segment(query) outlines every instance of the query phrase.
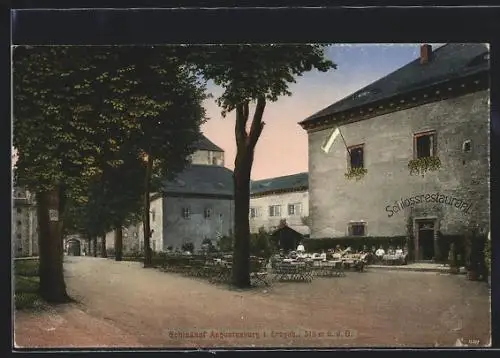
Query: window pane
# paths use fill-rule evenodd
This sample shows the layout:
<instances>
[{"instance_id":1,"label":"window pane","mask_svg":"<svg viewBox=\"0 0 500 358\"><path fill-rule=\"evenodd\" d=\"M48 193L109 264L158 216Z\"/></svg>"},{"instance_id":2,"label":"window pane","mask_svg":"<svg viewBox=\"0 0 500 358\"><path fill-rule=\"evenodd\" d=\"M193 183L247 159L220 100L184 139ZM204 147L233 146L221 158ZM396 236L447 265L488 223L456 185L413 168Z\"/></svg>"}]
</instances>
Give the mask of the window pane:
<instances>
[{"instance_id":1,"label":"window pane","mask_svg":"<svg viewBox=\"0 0 500 358\"><path fill-rule=\"evenodd\" d=\"M417 158L427 157L431 156L431 150L432 144L431 137L433 136L427 135L423 136L417 137L416 141L417 151Z\"/></svg>"},{"instance_id":2,"label":"window pane","mask_svg":"<svg viewBox=\"0 0 500 358\"><path fill-rule=\"evenodd\" d=\"M349 226L350 230L350 235L353 236L364 236L365 234L365 225L363 224L352 224Z\"/></svg>"},{"instance_id":3,"label":"window pane","mask_svg":"<svg viewBox=\"0 0 500 358\"><path fill-rule=\"evenodd\" d=\"M360 148L354 148L350 150L351 154L350 160L351 162L351 167L354 168L362 168L363 166L363 148L359 147Z\"/></svg>"},{"instance_id":4,"label":"window pane","mask_svg":"<svg viewBox=\"0 0 500 358\"><path fill-rule=\"evenodd\" d=\"M294 205L288 205L288 214L290 215L294 215L295 211L294 209L295 209Z\"/></svg>"}]
</instances>

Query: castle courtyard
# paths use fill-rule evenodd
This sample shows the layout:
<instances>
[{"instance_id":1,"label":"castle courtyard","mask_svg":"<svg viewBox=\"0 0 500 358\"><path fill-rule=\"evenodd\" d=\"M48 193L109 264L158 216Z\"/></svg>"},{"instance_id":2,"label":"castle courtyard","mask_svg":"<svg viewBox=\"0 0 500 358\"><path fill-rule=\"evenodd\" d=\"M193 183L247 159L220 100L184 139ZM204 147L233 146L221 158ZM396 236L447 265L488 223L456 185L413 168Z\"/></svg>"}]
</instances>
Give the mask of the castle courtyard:
<instances>
[{"instance_id":1,"label":"castle courtyard","mask_svg":"<svg viewBox=\"0 0 500 358\"><path fill-rule=\"evenodd\" d=\"M455 346L458 340L470 346L488 346L490 339L490 312L489 287L484 283L468 281L464 275L452 275L439 273L368 270L364 273L348 272L345 277L315 278L310 283L276 282L249 290L238 290L196 279L152 269L143 269L141 264L136 262L116 262L110 259L87 257L65 257L64 267L68 292L77 302L71 304L34 311L17 311L15 318L15 342L18 347L151 347L159 348L190 347L408 347Z\"/></svg>"}]
</instances>

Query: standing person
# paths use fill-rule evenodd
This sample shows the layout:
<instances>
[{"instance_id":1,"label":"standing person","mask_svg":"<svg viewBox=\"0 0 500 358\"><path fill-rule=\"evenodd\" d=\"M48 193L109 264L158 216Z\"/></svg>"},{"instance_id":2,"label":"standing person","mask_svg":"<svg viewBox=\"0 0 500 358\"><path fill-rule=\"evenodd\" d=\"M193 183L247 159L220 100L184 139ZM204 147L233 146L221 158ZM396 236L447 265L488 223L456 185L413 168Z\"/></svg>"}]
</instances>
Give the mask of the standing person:
<instances>
[{"instance_id":1,"label":"standing person","mask_svg":"<svg viewBox=\"0 0 500 358\"><path fill-rule=\"evenodd\" d=\"M381 245L380 245L379 249L377 249L375 253L376 257L380 263L381 260L382 262L383 257L385 254L385 250L383 249Z\"/></svg>"},{"instance_id":2,"label":"standing person","mask_svg":"<svg viewBox=\"0 0 500 358\"><path fill-rule=\"evenodd\" d=\"M305 252L305 248L303 244L301 243L303 242L299 242L298 246L297 247L297 253L302 254Z\"/></svg>"}]
</instances>

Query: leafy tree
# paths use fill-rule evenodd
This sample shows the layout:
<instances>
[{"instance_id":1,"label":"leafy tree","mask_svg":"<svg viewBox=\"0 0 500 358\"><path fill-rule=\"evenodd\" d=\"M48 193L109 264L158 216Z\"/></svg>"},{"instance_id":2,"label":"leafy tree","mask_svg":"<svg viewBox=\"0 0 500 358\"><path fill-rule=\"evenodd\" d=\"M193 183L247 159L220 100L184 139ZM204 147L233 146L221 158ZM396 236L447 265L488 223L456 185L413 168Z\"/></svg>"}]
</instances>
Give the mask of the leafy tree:
<instances>
[{"instance_id":1,"label":"leafy tree","mask_svg":"<svg viewBox=\"0 0 500 358\"><path fill-rule=\"evenodd\" d=\"M40 292L42 297L49 302L66 302L69 298L66 291L62 269L63 250L62 239L63 215L67 198L81 202L87 181L100 170L95 163L95 156L99 151L99 130L95 119L88 115L93 110L87 101L81 101L91 92L87 79L79 74L88 69L83 48L53 47L17 47L14 51L14 146L18 151L18 159L16 165L16 182L36 193L38 208L40 260Z\"/></svg>"},{"instance_id":2,"label":"leafy tree","mask_svg":"<svg viewBox=\"0 0 500 358\"><path fill-rule=\"evenodd\" d=\"M110 230L115 230L115 259L120 262L122 258L122 227L126 224L139 219L142 206L141 196L142 192L142 185L141 180L144 175L144 169L141 160L135 155L117 153L120 157L124 159L122 164L115 167L105 166L101 175L94 180L89 187L88 197L85 203L72 208L73 216L71 231L83 234L92 241L95 250L98 235L103 237L101 256L106 257L105 241L106 233Z\"/></svg>"},{"instance_id":3,"label":"leafy tree","mask_svg":"<svg viewBox=\"0 0 500 358\"><path fill-rule=\"evenodd\" d=\"M188 163L187 158L195 150L193 145L200 137L200 126L205 120L205 110L201 104L206 97L205 86L191 66L187 65L186 58L181 56L174 47L162 46L131 47L127 52L127 58L134 64L135 70L130 80L136 85L117 106L128 108L138 120L139 125L137 129L133 130L132 139L133 146L138 153L142 153L146 171L143 181L143 209L144 247L145 251L144 260L144 267L151 266L152 253L150 247L150 199L152 178L156 175L165 179L170 179L183 170Z\"/></svg>"},{"instance_id":4,"label":"leafy tree","mask_svg":"<svg viewBox=\"0 0 500 358\"><path fill-rule=\"evenodd\" d=\"M191 47L186 50L191 52L191 61L197 64L205 77L224 89L223 93L216 101L221 108L223 116L232 111L236 112L235 129L235 136L237 148L234 173L235 207L235 236L233 262L233 284L240 287L250 286L249 235L249 209L250 179L255 147L264 127L263 116L267 101L275 102L281 95L291 95L289 85L295 82L295 78L315 68L323 73L337 66L324 57L324 45L270 45L247 45L200 47ZM255 110L250 124L250 103L255 103Z\"/></svg>"}]
</instances>

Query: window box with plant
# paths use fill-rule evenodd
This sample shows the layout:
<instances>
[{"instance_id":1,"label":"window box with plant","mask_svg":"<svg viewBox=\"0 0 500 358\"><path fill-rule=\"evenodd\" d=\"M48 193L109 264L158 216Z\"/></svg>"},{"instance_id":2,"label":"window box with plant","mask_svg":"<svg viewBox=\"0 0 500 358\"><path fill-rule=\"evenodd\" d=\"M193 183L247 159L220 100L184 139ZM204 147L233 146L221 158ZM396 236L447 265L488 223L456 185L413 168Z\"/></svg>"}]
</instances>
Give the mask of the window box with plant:
<instances>
[{"instance_id":1,"label":"window box with plant","mask_svg":"<svg viewBox=\"0 0 500 358\"><path fill-rule=\"evenodd\" d=\"M408 168L411 175L419 175L424 176L428 172L438 170L441 166L441 162L436 153L436 134L433 130L428 132L420 133L414 135L414 158L408 162Z\"/></svg>"},{"instance_id":2,"label":"window box with plant","mask_svg":"<svg viewBox=\"0 0 500 358\"><path fill-rule=\"evenodd\" d=\"M363 178L366 174L367 170L364 166L364 149L363 145L353 146L348 148L348 170L346 174L345 172L345 177L350 180L352 179L359 180Z\"/></svg>"}]
</instances>

